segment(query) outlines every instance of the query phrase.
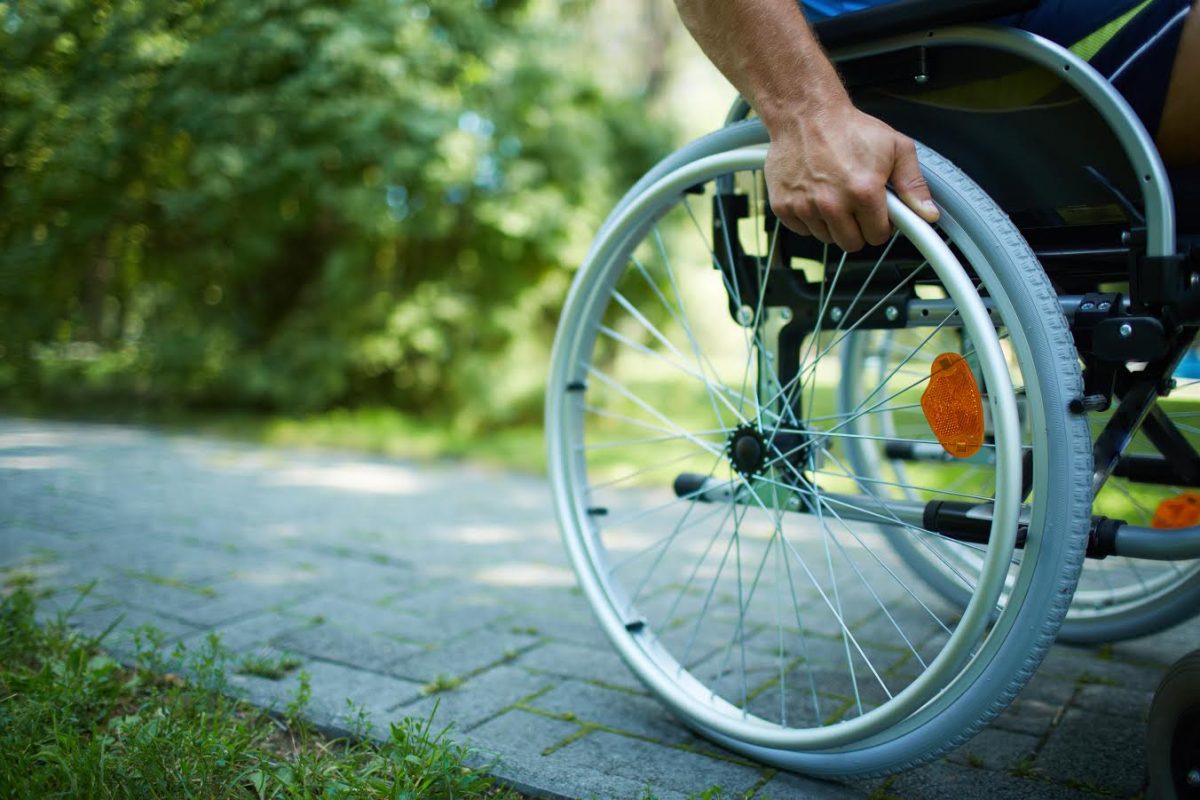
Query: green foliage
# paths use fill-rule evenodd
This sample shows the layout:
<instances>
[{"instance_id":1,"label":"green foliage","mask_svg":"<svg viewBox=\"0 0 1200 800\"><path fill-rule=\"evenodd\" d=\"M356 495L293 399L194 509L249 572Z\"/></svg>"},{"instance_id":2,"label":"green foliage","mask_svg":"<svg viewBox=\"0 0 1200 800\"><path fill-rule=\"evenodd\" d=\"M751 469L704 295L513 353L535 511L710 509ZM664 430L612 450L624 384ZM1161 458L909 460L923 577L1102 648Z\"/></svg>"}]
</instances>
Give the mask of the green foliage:
<instances>
[{"instance_id":1,"label":"green foliage","mask_svg":"<svg viewBox=\"0 0 1200 800\"><path fill-rule=\"evenodd\" d=\"M478 419L492 419L536 390L538 371L511 367L541 359L568 278L605 206L668 144L662 128L647 122L635 97L612 97L592 78L596 65L572 61L571 7L511 0L105 0L14 0L0 9L0 317L0 392L54 402L137 399L146 403L307 411L368 402L420 412L469 408Z\"/></svg>"},{"instance_id":2,"label":"green foliage","mask_svg":"<svg viewBox=\"0 0 1200 800\"><path fill-rule=\"evenodd\" d=\"M303 660L293 655L287 654L271 655L257 654L250 654L243 657L237 665L236 672L272 680L279 680L303 664Z\"/></svg>"},{"instance_id":3,"label":"green foliage","mask_svg":"<svg viewBox=\"0 0 1200 800\"><path fill-rule=\"evenodd\" d=\"M517 795L497 788L486 774L465 765L466 752L432 727L432 718L397 722L381 743L324 740L298 719L276 720L221 693L227 654L214 639L193 655L177 651L170 658L186 665L190 680L150 668L163 666L160 637L147 630L141 633L142 648L137 667L126 668L99 650L98 641L75 634L60 620L43 629L35 623L33 595L25 586L0 599L0 753L0 796L7 798L81 797L142 798L215 797L226 798L309 798L313 797L511 799ZM308 698L296 698L300 709Z\"/></svg>"},{"instance_id":4,"label":"green foliage","mask_svg":"<svg viewBox=\"0 0 1200 800\"><path fill-rule=\"evenodd\" d=\"M440 674L433 680L422 687L423 694L430 695L453 690L459 687L462 682L462 678Z\"/></svg>"}]
</instances>

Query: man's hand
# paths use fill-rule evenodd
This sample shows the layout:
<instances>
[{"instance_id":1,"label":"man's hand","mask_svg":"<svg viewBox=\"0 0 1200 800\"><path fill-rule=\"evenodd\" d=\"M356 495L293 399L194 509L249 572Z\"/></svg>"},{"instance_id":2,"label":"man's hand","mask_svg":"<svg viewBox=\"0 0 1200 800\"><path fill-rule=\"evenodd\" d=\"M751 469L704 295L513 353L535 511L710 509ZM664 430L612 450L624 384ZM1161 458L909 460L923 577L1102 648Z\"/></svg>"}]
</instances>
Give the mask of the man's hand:
<instances>
[{"instance_id":1,"label":"man's hand","mask_svg":"<svg viewBox=\"0 0 1200 800\"><path fill-rule=\"evenodd\" d=\"M899 197L928 222L935 222L939 214L919 169L913 143L880 121L856 110L835 70L818 43L795 0L676 0L683 20L705 52L754 107L770 131L772 142L766 165L768 192L773 210L787 227L850 251L885 242L892 231L886 208L885 189L889 182Z\"/></svg>"},{"instance_id":2,"label":"man's hand","mask_svg":"<svg viewBox=\"0 0 1200 800\"><path fill-rule=\"evenodd\" d=\"M885 243L892 232L886 206L885 188L889 183L899 197L930 224L940 216L918 165L914 143L879 120L861 112L848 103L792 123L771 125L772 140L766 163L767 187L772 209L786 227L854 253L866 244L877 245Z\"/></svg>"}]
</instances>

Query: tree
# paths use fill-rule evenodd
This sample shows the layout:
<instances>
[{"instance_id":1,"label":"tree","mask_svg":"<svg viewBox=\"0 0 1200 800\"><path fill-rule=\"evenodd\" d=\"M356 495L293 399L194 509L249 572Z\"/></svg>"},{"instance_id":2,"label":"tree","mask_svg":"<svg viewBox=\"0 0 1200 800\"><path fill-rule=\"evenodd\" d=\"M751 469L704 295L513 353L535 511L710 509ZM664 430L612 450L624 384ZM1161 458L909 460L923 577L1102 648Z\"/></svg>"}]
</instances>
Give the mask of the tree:
<instances>
[{"instance_id":1,"label":"tree","mask_svg":"<svg viewBox=\"0 0 1200 800\"><path fill-rule=\"evenodd\" d=\"M530 336L544 343L570 272L603 208L669 143L664 129L645 120L635 98L615 96L588 76L596 65L570 64L569 10L517 1L297 0L33 0L0 4L0 195L0 387L46 399L101 397L298 411L362 402L385 402L418 411L471 407L493 416L518 393L509 368Z\"/></svg>"}]
</instances>

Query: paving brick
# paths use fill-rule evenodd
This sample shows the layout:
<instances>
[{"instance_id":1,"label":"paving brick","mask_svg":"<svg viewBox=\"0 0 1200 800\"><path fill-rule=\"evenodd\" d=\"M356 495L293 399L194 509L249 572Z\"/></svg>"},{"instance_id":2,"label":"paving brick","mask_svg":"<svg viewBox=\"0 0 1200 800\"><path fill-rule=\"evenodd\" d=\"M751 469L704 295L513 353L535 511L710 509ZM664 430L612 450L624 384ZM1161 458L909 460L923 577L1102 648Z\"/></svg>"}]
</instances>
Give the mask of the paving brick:
<instances>
[{"instance_id":1,"label":"paving brick","mask_svg":"<svg viewBox=\"0 0 1200 800\"><path fill-rule=\"evenodd\" d=\"M1126 717L1116 717L1070 708L1048 738L1035 763L1039 770L1059 782L1073 781L1125 797L1131 796L1142 789L1145 759L1144 748L1145 724ZM1104 731L1105 736L1097 736L1096 731Z\"/></svg>"},{"instance_id":2,"label":"paving brick","mask_svg":"<svg viewBox=\"0 0 1200 800\"><path fill-rule=\"evenodd\" d=\"M376 604L325 595L321 595L287 607L284 612L294 617L309 620L320 620L334 627L371 634L378 634L410 642L436 642L442 639L437 624L433 621L389 607L382 607Z\"/></svg>"},{"instance_id":3,"label":"paving brick","mask_svg":"<svg viewBox=\"0 0 1200 800\"><path fill-rule=\"evenodd\" d=\"M754 794L755 800L789 800L793 798L805 798L805 800L849 800L853 798L857 800L869 796L861 787L832 781L825 781L786 772L778 772Z\"/></svg>"},{"instance_id":4,"label":"paving brick","mask_svg":"<svg viewBox=\"0 0 1200 800\"><path fill-rule=\"evenodd\" d=\"M519 662L521 666L540 672L560 677L594 681L609 685L613 685L644 693L644 687L609 646L586 647L569 643L551 642L521 656Z\"/></svg>"},{"instance_id":5,"label":"paving brick","mask_svg":"<svg viewBox=\"0 0 1200 800\"><path fill-rule=\"evenodd\" d=\"M401 659L424 651L419 646L399 642L381 635L349 630L326 623L319 625L306 625L272 638L272 643L278 646L347 666L383 673L392 672L392 667Z\"/></svg>"},{"instance_id":6,"label":"paving brick","mask_svg":"<svg viewBox=\"0 0 1200 800\"><path fill-rule=\"evenodd\" d=\"M38 604L35 612L40 622L57 621L60 617L71 623L78 615L120 606L119 602L108 598L98 598L90 593L86 594L74 589L66 588L58 590L45 589L45 594L39 596ZM39 580L37 586L39 590L45 588L45 584Z\"/></svg>"},{"instance_id":7,"label":"paving brick","mask_svg":"<svg viewBox=\"0 0 1200 800\"><path fill-rule=\"evenodd\" d=\"M468 679L451 689L437 693L392 709L392 713L401 713L407 716L425 717L436 712L438 719L452 720L458 730L469 731L524 698L551 687L553 678L535 675L508 665L500 665Z\"/></svg>"},{"instance_id":8,"label":"paving brick","mask_svg":"<svg viewBox=\"0 0 1200 800\"><path fill-rule=\"evenodd\" d=\"M512 608L512 614L506 619L510 626L528 628L555 641L577 645L593 649L611 649L611 645L583 599L567 592L543 592L544 604L531 608L521 606Z\"/></svg>"},{"instance_id":9,"label":"paving brick","mask_svg":"<svg viewBox=\"0 0 1200 800\"><path fill-rule=\"evenodd\" d=\"M1142 722L1146 720L1153 697L1155 692L1144 690L1136 690L1100 685L1084 685L1075 696L1073 704L1081 709L1118 717L1126 717Z\"/></svg>"},{"instance_id":10,"label":"paving brick","mask_svg":"<svg viewBox=\"0 0 1200 800\"><path fill-rule=\"evenodd\" d=\"M440 676L463 677L481 669L517 659L526 651L539 645L540 640L534 636L504 632L466 636L418 653L401 658L389 666L388 670L393 673L414 680L425 682L433 681Z\"/></svg>"},{"instance_id":11,"label":"paving brick","mask_svg":"<svg viewBox=\"0 0 1200 800\"><path fill-rule=\"evenodd\" d=\"M332 598L348 598L355 602L377 605L382 604L386 599L419 583L421 577L406 566L396 563L386 565L377 563L368 556L360 558L350 558L337 555L339 549L318 549L307 547L303 550L304 560L318 567L312 578L324 588L323 595Z\"/></svg>"},{"instance_id":12,"label":"paving brick","mask_svg":"<svg viewBox=\"0 0 1200 800\"><path fill-rule=\"evenodd\" d=\"M1166 669L1179 658L1200 646L1200 640L1196 632L1195 618L1191 621L1150 635L1114 644L1111 649L1117 660L1154 665Z\"/></svg>"},{"instance_id":13,"label":"paving brick","mask_svg":"<svg viewBox=\"0 0 1200 800\"><path fill-rule=\"evenodd\" d=\"M70 624L84 633L94 636L110 629L102 644L105 649L122 658L132 657L136 650L135 636L141 636L146 643L144 628L151 628L161 634L163 643L168 645L199 632L199 628L177 620L127 606L109 605L82 609L70 618Z\"/></svg>"},{"instance_id":14,"label":"paving brick","mask_svg":"<svg viewBox=\"0 0 1200 800\"><path fill-rule=\"evenodd\" d=\"M1106 684L1133 690L1153 691L1161 679L1163 668L1157 664L1133 664L1102 657L1102 651L1094 649L1058 647L1050 651L1040 667L1040 674L1074 681L1083 685L1099 680Z\"/></svg>"},{"instance_id":15,"label":"paving brick","mask_svg":"<svg viewBox=\"0 0 1200 800\"><path fill-rule=\"evenodd\" d=\"M653 699L619 690L600 687L576 681L565 681L546 694L540 696L531 702L531 706L556 714L572 714L576 721L592 723L659 742L673 745L686 744L695 747L699 742L678 719L670 714L662 704Z\"/></svg>"},{"instance_id":16,"label":"paving brick","mask_svg":"<svg viewBox=\"0 0 1200 800\"><path fill-rule=\"evenodd\" d=\"M550 754L546 761L576 769L587 769L648 787L657 796L667 796L671 793L689 795L720 787L728 794L736 796L756 785L763 776L763 769L721 760L705 755L650 743L601 731L596 731Z\"/></svg>"},{"instance_id":17,"label":"paving brick","mask_svg":"<svg viewBox=\"0 0 1200 800\"><path fill-rule=\"evenodd\" d=\"M431 612L419 615L414 612L410 612L425 619L424 635L427 640L432 635L439 641L459 638L469 635L487 636L489 633L480 629L487 628L496 632L512 630L528 635L522 626L506 622L512 614L509 610L494 604L469 603L463 602L446 605Z\"/></svg>"},{"instance_id":18,"label":"paving brick","mask_svg":"<svg viewBox=\"0 0 1200 800\"><path fill-rule=\"evenodd\" d=\"M1023 760L1033 758L1041 742L1039 736L1009 731L989 726L951 754L947 759L957 764L970 767L1004 771L1009 770Z\"/></svg>"},{"instance_id":19,"label":"paving brick","mask_svg":"<svg viewBox=\"0 0 1200 800\"><path fill-rule=\"evenodd\" d=\"M1039 671L1032 677L1022 689L1018 697L1024 700L1031 700L1057 707L1064 706L1069 703L1074 696L1078 686L1073 680L1060 678L1049 671Z\"/></svg>"},{"instance_id":20,"label":"paving brick","mask_svg":"<svg viewBox=\"0 0 1200 800\"><path fill-rule=\"evenodd\" d=\"M232 559L197 558L195 548L159 540L152 531L140 531L116 537L95 549L88 557L109 566L115 576L146 580L168 580L196 586L207 586L225 578L237 563ZM156 540L153 547L146 547L147 539Z\"/></svg>"},{"instance_id":21,"label":"paving brick","mask_svg":"<svg viewBox=\"0 0 1200 800\"><path fill-rule=\"evenodd\" d=\"M201 639L209 633L215 633L220 639L221 645L233 652L247 651L280 639L293 631L307 627L308 623L276 612L268 612L244 617L233 622L206 628L194 636L185 638L185 644L189 644L197 639Z\"/></svg>"},{"instance_id":22,"label":"paving brick","mask_svg":"<svg viewBox=\"0 0 1200 800\"><path fill-rule=\"evenodd\" d=\"M0 567L10 569L41 564L78 554L81 545L75 537L19 524L6 525L0 524Z\"/></svg>"},{"instance_id":23,"label":"paving brick","mask_svg":"<svg viewBox=\"0 0 1200 800\"><path fill-rule=\"evenodd\" d=\"M403 716L390 713L390 709L420 695L420 686L411 682L327 662L308 660L305 664L282 679L273 680L251 675L233 674L228 677L229 685L253 703L281 711L297 698L302 671L309 676L311 698L304 712L306 717L317 724L347 729L355 720L355 712L346 703L352 701L356 710L360 708L374 727L386 730L387 723Z\"/></svg>"},{"instance_id":24,"label":"paving brick","mask_svg":"<svg viewBox=\"0 0 1200 800\"><path fill-rule=\"evenodd\" d=\"M580 732L579 725L546 718L520 711L510 711L474 730L463 739L481 751L481 760L491 761L493 774L520 791L533 797L548 798L642 798L649 784L647 780L606 774L590 765L581 765L572 760L563 760L544 755L545 750ZM667 789L656 791L654 796L667 800L683 798L684 794Z\"/></svg>"},{"instance_id":25,"label":"paving brick","mask_svg":"<svg viewBox=\"0 0 1200 800\"><path fill-rule=\"evenodd\" d=\"M545 751L571 737L580 733L580 724L553 719L521 710L513 710L502 714L467 732L459 731L458 737L485 752L506 759L541 759Z\"/></svg>"},{"instance_id":26,"label":"paving brick","mask_svg":"<svg viewBox=\"0 0 1200 800\"><path fill-rule=\"evenodd\" d=\"M1020 696L991 723L993 728L1040 737L1047 733L1063 711L1063 707L1034 699L1027 699Z\"/></svg>"},{"instance_id":27,"label":"paving brick","mask_svg":"<svg viewBox=\"0 0 1200 800\"><path fill-rule=\"evenodd\" d=\"M105 507L89 503L82 503L73 498L61 495L51 497L44 496L34 501L31 508L22 509L22 517L26 520L36 520L36 527L52 532L72 536L93 536L120 529L119 521L112 518Z\"/></svg>"},{"instance_id":28,"label":"paving brick","mask_svg":"<svg viewBox=\"0 0 1200 800\"><path fill-rule=\"evenodd\" d=\"M882 784L886 795L913 800L1015 800L1096 800L1092 794L1037 778L1017 777L1006 772L966 767L942 761L896 776Z\"/></svg>"},{"instance_id":29,"label":"paving brick","mask_svg":"<svg viewBox=\"0 0 1200 800\"><path fill-rule=\"evenodd\" d=\"M286 606L297 597L297 590L289 587L255 587L239 581L229 581L207 584L178 584L164 585L140 578L119 578L103 583L97 587L97 594L118 598L129 605L153 610L195 625L214 626L224 624L254 614Z\"/></svg>"},{"instance_id":30,"label":"paving brick","mask_svg":"<svg viewBox=\"0 0 1200 800\"><path fill-rule=\"evenodd\" d=\"M320 724L351 728L347 697L359 702L378 735L406 716L426 717L437 706L435 726L453 723L452 735L501 756L497 773L535 797L637 798L649 787L657 798L681 798L719 783L728 798L757 785L759 797L864 797L875 791L911 798L1073 798L1135 795L1140 789L1144 709L1167 664L1196 646L1200 621L1107 648L1056 648L1014 704L966 746L942 760L889 782L825 783L744 763L694 736L642 688L609 645L575 584L560 548L545 481L458 465L418 465L330 453L302 453L188 436L165 436L132 428L0 419L0 567L18 565L55 593L42 603L43 618L62 610L74 596L71 586L100 581L78 610L77 623L94 632L127 614L110 641L118 655L129 654L129 630L148 622L197 653L213 631L235 652L299 652L313 685L309 715ZM852 629L870 649L887 679L909 679L916 665L863 581L847 571L839 587ZM839 628L808 579L797 573L800 610L827 635L810 637L808 655L826 691L849 692ZM742 677L721 662L739 617L721 584L688 663L735 697ZM705 597L687 597L672 611L678 588L651 589L639 601L644 613L679 623L657 634L680 651ZM777 639L754 625L746 631L747 671L763 680L750 708L777 709L779 688L765 677L778 666ZM281 708L296 696L299 669L276 681L234 674L229 681L257 702ZM933 654L941 641L926 613L908 608L895 618L913 636L934 632L917 646ZM839 537L880 594L896 583L849 537ZM815 565L824 564L819 533L797 531L796 546ZM421 687L439 675L468 678L454 689L427 698ZM1013 762L1036 749L1033 779L1010 775ZM4 457L41 457L37 469L4 468ZM863 531L863 545L894 562L880 536ZM806 689L806 666L789 672L788 692ZM507 708L534 693L538 713ZM623 733L582 726L579 719ZM634 536L658 535L649 525ZM784 630L793 649L799 635Z\"/></svg>"}]
</instances>

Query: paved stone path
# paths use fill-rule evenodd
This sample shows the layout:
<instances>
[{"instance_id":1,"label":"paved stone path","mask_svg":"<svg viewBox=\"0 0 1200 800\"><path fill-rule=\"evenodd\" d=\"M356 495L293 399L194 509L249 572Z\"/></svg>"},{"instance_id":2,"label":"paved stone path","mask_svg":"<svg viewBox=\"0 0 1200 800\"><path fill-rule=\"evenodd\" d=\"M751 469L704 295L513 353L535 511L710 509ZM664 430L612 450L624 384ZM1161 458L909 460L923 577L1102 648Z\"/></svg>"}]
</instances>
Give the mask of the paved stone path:
<instances>
[{"instance_id":1,"label":"paved stone path","mask_svg":"<svg viewBox=\"0 0 1200 800\"><path fill-rule=\"evenodd\" d=\"M282 708L296 696L301 670L311 676L310 716L319 724L348 730L361 713L380 731L399 717L430 714L478 749L500 756L497 774L532 795L549 797L682 798L720 785L730 797L992 797L1069 798L1133 796L1142 786L1144 720L1154 688L1168 664L1200 642L1200 621L1139 641L1093 650L1057 646L1013 707L958 753L895 779L846 785L811 780L751 764L692 736L645 693L602 638L564 560L544 481L459 465L420 465L339 453L294 452L119 426L84 425L0 418L0 581L20 571L57 590L46 610L68 606L78 585L98 581L75 615L77 625L96 632L119 620L108 646L128 654L134 629L151 624L175 642L198 648L213 631L237 653L296 654L303 663L278 681L236 673L231 681L253 701Z\"/></svg>"}]
</instances>

